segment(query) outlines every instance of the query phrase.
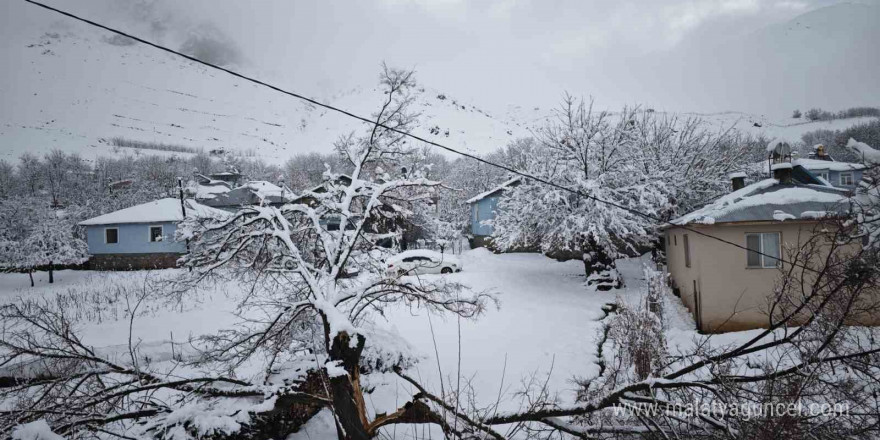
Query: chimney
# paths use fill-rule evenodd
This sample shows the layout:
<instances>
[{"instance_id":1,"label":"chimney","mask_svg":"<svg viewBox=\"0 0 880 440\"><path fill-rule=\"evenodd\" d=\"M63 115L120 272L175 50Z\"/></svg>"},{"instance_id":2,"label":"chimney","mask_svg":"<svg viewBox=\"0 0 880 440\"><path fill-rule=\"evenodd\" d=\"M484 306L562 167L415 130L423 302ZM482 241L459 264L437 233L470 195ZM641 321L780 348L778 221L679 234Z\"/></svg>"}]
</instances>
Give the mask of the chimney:
<instances>
[{"instance_id":1,"label":"chimney","mask_svg":"<svg viewBox=\"0 0 880 440\"><path fill-rule=\"evenodd\" d=\"M728 175L731 180L732 186L732 191L736 191L743 188L745 185L745 180L746 174L742 172L736 172Z\"/></svg>"},{"instance_id":2,"label":"chimney","mask_svg":"<svg viewBox=\"0 0 880 440\"><path fill-rule=\"evenodd\" d=\"M788 184L792 183L792 163L788 162L783 162L771 165L771 170L773 174L773 178L784 184Z\"/></svg>"},{"instance_id":3,"label":"chimney","mask_svg":"<svg viewBox=\"0 0 880 440\"><path fill-rule=\"evenodd\" d=\"M824 144L820 144L815 147L816 149L816 159L826 161L830 161L834 160L827 154Z\"/></svg>"}]
</instances>

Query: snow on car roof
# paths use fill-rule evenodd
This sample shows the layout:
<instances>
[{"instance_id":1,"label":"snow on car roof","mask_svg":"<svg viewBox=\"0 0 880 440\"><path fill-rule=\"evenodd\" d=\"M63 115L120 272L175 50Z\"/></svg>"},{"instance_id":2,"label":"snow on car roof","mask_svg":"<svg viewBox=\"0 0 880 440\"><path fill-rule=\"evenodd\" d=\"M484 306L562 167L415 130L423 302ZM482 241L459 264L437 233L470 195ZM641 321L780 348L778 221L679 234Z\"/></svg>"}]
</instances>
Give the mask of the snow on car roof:
<instances>
[{"instance_id":1,"label":"snow on car roof","mask_svg":"<svg viewBox=\"0 0 880 440\"><path fill-rule=\"evenodd\" d=\"M411 257L424 257L436 260L448 260L457 259L457 257L447 253L442 254L436 251L421 249L417 249L411 250L404 251L389 258L388 261L397 261Z\"/></svg>"},{"instance_id":2,"label":"snow on car roof","mask_svg":"<svg viewBox=\"0 0 880 440\"><path fill-rule=\"evenodd\" d=\"M180 199L174 198L165 198L122 209L86 220L79 223L84 226L97 225L135 223L147 223L173 221L182 221L183 217ZM227 212L206 206L191 200L186 200L187 215L199 217L218 216L226 216Z\"/></svg>"}]
</instances>

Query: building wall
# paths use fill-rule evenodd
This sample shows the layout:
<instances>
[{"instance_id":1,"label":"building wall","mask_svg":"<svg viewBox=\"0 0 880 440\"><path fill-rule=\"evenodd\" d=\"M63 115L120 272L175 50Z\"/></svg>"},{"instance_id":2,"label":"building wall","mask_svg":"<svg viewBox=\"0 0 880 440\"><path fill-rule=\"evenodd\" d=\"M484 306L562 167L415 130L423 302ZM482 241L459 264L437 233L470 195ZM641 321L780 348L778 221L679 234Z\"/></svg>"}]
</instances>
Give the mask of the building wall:
<instances>
[{"instance_id":1,"label":"building wall","mask_svg":"<svg viewBox=\"0 0 880 440\"><path fill-rule=\"evenodd\" d=\"M174 241L176 226L175 222L159 222L157 223L142 223L99 225L87 226L87 241L90 255L110 254L129 254L182 253L186 251L186 243ZM149 226L163 226L163 242L149 242ZM118 228L118 244L106 244L104 232L105 228Z\"/></svg>"},{"instance_id":2,"label":"building wall","mask_svg":"<svg viewBox=\"0 0 880 440\"><path fill-rule=\"evenodd\" d=\"M91 256L88 263L91 270L143 270L173 268L177 266L177 261L182 255L178 253L151 253L145 254L128 253L124 254L97 254Z\"/></svg>"},{"instance_id":3,"label":"building wall","mask_svg":"<svg viewBox=\"0 0 880 440\"><path fill-rule=\"evenodd\" d=\"M850 189L854 189L855 187L861 179L863 172L862 170L845 171L825 170L816 168L818 169L811 169L810 171L813 175L818 176L824 173L828 175L828 180L831 185L839 188ZM853 177L853 185L842 185L840 182L840 174L846 172L851 172Z\"/></svg>"},{"instance_id":4,"label":"building wall","mask_svg":"<svg viewBox=\"0 0 880 440\"><path fill-rule=\"evenodd\" d=\"M672 228L666 232L668 269L674 286L678 289L683 302L693 315L700 329L705 332L723 332L767 327L769 320L768 305L776 283L783 273L777 268L747 268L747 251L680 228ZM688 225L694 229L746 247L746 233L765 232L780 232L784 259L785 250L799 248L799 243L811 236L815 222L786 222L727 225ZM686 267L684 245L684 234L687 234L690 247L691 267Z\"/></svg>"},{"instance_id":5,"label":"building wall","mask_svg":"<svg viewBox=\"0 0 880 440\"><path fill-rule=\"evenodd\" d=\"M499 196L493 195L484 198L476 202L471 204L471 234L478 236L490 236L494 231L493 226L480 224L482 221L495 219L495 211L497 207Z\"/></svg>"}]
</instances>

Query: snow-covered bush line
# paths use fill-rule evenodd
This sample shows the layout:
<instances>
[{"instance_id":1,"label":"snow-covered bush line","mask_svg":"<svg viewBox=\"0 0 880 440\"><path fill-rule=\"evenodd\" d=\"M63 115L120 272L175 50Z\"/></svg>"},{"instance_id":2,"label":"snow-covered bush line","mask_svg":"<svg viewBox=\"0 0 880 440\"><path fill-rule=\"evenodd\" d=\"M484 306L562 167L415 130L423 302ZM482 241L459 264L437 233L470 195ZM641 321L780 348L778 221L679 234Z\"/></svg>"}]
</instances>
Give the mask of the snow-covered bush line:
<instances>
[{"instance_id":1,"label":"snow-covered bush line","mask_svg":"<svg viewBox=\"0 0 880 440\"><path fill-rule=\"evenodd\" d=\"M842 130L819 129L804 133L801 138L803 143L798 147L803 158L811 152L813 147L818 144L824 145L828 153L838 161L842 161L860 163L863 159L862 155L847 148L847 144L851 138L875 146L880 146L880 119L853 125Z\"/></svg>"},{"instance_id":2,"label":"snow-covered bush line","mask_svg":"<svg viewBox=\"0 0 880 440\"><path fill-rule=\"evenodd\" d=\"M854 107L836 112L827 111L820 108L812 108L805 112L804 116L811 121L827 121L837 119L841 119L861 117L880 117L880 108L872 107Z\"/></svg>"},{"instance_id":3,"label":"snow-covered bush line","mask_svg":"<svg viewBox=\"0 0 880 440\"><path fill-rule=\"evenodd\" d=\"M129 272L111 276L99 273L91 274L80 282L62 289L52 289L37 295L26 290L16 296L5 299L3 303L31 304L38 303L43 307L59 312L63 312L69 321L81 325L97 325L107 322L131 319L133 312L136 317L166 312L171 309L177 310L186 309L200 300L203 289L198 289L191 292L184 298L168 295L170 278L173 274L156 272Z\"/></svg>"},{"instance_id":4,"label":"snow-covered bush line","mask_svg":"<svg viewBox=\"0 0 880 440\"><path fill-rule=\"evenodd\" d=\"M114 137L110 139L110 143L112 146L136 149L141 150L149 150L173 152L195 154L204 153L204 149L200 148L191 147L183 145L171 144L148 141L142 141L120 137Z\"/></svg>"}]
</instances>

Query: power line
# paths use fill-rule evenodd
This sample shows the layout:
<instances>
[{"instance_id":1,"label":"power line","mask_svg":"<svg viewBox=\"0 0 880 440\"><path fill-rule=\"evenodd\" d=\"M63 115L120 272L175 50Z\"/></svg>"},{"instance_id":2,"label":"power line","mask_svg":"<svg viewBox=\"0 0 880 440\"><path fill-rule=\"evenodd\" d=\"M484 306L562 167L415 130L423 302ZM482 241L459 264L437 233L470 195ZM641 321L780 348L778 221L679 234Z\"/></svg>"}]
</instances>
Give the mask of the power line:
<instances>
[{"instance_id":1,"label":"power line","mask_svg":"<svg viewBox=\"0 0 880 440\"><path fill-rule=\"evenodd\" d=\"M281 93L342 114L368 124L380 127L387 130L422 142L427 144L508 172L599 203L609 205L636 215L662 224L680 228L694 233L759 255L764 256L811 271L819 273L819 271L808 266L785 261L781 255L777 256L768 255L739 244L689 227L685 225L678 225L650 214L573 189L558 184L549 180L516 170L508 166L490 161L479 157L398 129L383 124L348 111L284 89L260 80L194 57L113 28L33 0L23 0L28 3L125 37L160 50L226 73L238 78L270 89Z\"/></svg>"}]
</instances>

